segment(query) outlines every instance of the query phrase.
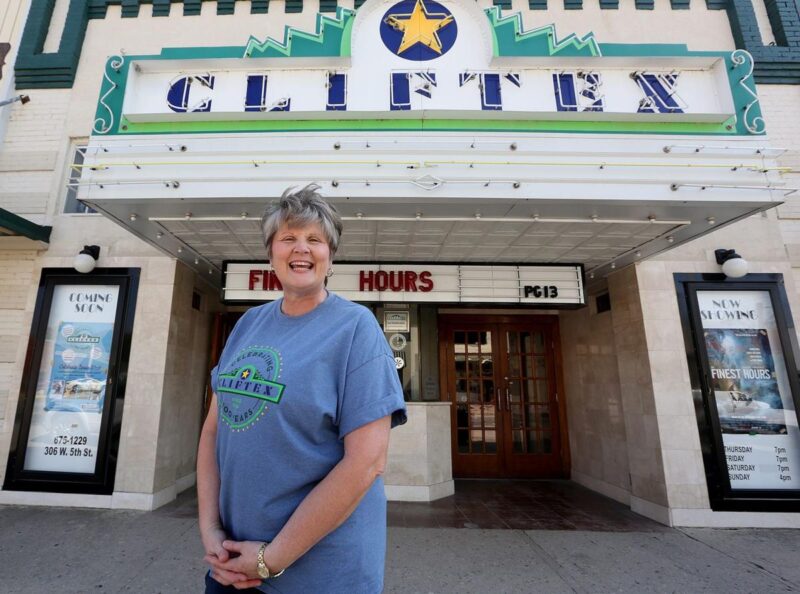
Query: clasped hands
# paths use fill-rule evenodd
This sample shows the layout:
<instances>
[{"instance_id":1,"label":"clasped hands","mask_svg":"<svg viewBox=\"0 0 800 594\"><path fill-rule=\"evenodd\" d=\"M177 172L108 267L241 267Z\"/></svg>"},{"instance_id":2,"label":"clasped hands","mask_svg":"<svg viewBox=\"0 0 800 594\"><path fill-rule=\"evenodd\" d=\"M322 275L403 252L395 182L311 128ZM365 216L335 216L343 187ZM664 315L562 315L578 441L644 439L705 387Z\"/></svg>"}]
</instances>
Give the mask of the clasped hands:
<instances>
[{"instance_id":1,"label":"clasped hands","mask_svg":"<svg viewBox=\"0 0 800 594\"><path fill-rule=\"evenodd\" d=\"M255 541L235 541L228 539L222 530L216 530L204 540L206 552L203 560L211 566L211 577L223 585L232 586L238 589L254 588L260 585L262 581L257 572L257 559L258 551L262 543Z\"/></svg>"}]
</instances>

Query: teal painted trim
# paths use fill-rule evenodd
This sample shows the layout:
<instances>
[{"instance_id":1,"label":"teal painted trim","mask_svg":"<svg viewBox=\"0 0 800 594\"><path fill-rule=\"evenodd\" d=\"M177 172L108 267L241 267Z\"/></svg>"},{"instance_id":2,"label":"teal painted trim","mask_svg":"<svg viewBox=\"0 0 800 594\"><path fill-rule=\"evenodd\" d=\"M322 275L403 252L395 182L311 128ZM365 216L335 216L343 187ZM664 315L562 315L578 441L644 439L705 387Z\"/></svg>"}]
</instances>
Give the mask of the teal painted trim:
<instances>
[{"instance_id":1,"label":"teal painted trim","mask_svg":"<svg viewBox=\"0 0 800 594\"><path fill-rule=\"evenodd\" d=\"M140 0L122 0L121 5L121 14L122 18L136 18L139 16Z\"/></svg>"},{"instance_id":2,"label":"teal painted trim","mask_svg":"<svg viewBox=\"0 0 800 594\"><path fill-rule=\"evenodd\" d=\"M319 0L319 12L335 13L337 8L337 0Z\"/></svg>"},{"instance_id":3,"label":"teal painted trim","mask_svg":"<svg viewBox=\"0 0 800 594\"><path fill-rule=\"evenodd\" d=\"M629 57L634 56L647 57L666 56L664 57L677 56L702 55L725 55L718 52L690 52L685 44L632 44L600 43L599 47L604 57Z\"/></svg>"},{"instance_id":4,"label":"teal painted trim","mask_svg":"<svg viewBox=\"0 0 800 594\"><path fill-rule=\"evenodd\" d=\"M494 40L495 56L597 56L601 55L599 46L591 32L581 38L572 33L559 41L556 35L555 27L551 24L528 31L524 31L521 15L517 12L507 16L502 16L499 7L491 7L484 10L491 24Z\"/></svg>"},{"instance_id":5,"label":"teal painted trim","mask_svg":"<svg viewBox=\"0 0 800 594\"><path fill-rule=\"evenodd\" d=\"M20 45L15 66L15 85L17 89L46 88L72 88L88 21L88 3L84 0L71 0L67 12L64 29L57 53L43 53L43 48L54 6L54 0L33 0Z\"/></svg>"},{"instance_id":6,"label":"teal painted trim","mask_svg":"<svg viewBox=\"0 0 800 594\"><path fill-rule=\"evenodd\" d=\"M171 4L171 0L153 0L153 6L152 13L154 17L169 16Z\"/></svg>"},{"instance_id":7,"label":"teal painted trim","mask_svg":"<svg viewBox=\"0 0 800 594\"><path fill-rule=\"evenodd\" d=\"M217 15L227 15L234 14L235 4L235 0L217 0Z\"/></svg>"},{"instance_id":8,"label":"teal painted trim","mask_svg":"<svg viewBox=\"0 0 800 594\"><path fill-rule=\"evenodd\" d=\"M201 14L201 5L203 0L184 0L183 7L183 16L195 16Z\"/></svg>"},{"instance_id":9,"label":"teal painted trim","mask_svg":"<svg viewBox=\"0 0 800 594\"><path fill-rule=\"evenodd\" d=\"M502 9L509 9L509 11L512 7L512 3L511 0L493 0L493 5L498 7Z\"/></svg>"},{"instance_id":10,"label":"teal painted trim","mask_svg":"<svg viewBox=\"0 0 800 594\"><path fill-rule=\"evenodd\" d=\"M162 59L187 60L209 58L241 58L245 50L244 46L223 46L219 47L172 48L164 48L158 56L134 56L127 58L136 60L153 59Z\"/></svg>"},{"instance_id":11,"label":"teal painted trim","mask_svg":"<svg viewBox=\"0 0 800 594\"><path fill-rule=\"evenodd\" d=\"M285 13L302 13L303 7L303 0L285 0Z\"/></svg>"},{"instance_id":12,"label":"teal painted trim","mask_svg":"<svg viewBox=\"0 0 800 594\"><path fill-rule=\"evenodd\" d=\"M690 9L690 0L670 0L670 5L673 10L686 10Z\"/></svg>"},{"instance_id":13,"label":"teal painted trim","mask_svg":"<svg viewBox=\"0 0 800 594\"><path fill-rule=\"evenodd\" d=\"M251 14L264 14L268 13L269 0L251 0Z\"/></svg>"},{"instance_id":14,"label":"teal painted trim","mask_svg":"<svg viewBox=\"0 0 800 594\"><path fill-rule=\"evenodd\" d=\"M564 0L564 10L581 10L583 7L582 0Z\"/></svg>"},{"instance_id":15,"label":"teal painted trim","mask_svg":"<svg viewBox=\"0 0 800 594\"><path fill-rule=\"evenodd\" d=\"M39 241L49 243L50 235L52 230L52 226L42 226L32 222L7 210L0 208L0 237L4 236L23 236L35 241Z\"/></svg>"},{"instance_id":16,"label":"teal painted trim","mask_svg":"<svg viewBox=\"0 0 800 594\"><path fill-rule=\"evenodd\" d=\"M619 9L619 0L600 0L600 9L606 9L615 10Z\"/></svg>"},{"instance_id":17,"label":"teal painted trim","mask_svg":"<svg viewBox=\"0 0 800 594\"><path fill-rule=\"evenodd\" d=\"M282 42L269 38L262 42L252 35L248 41L243 56L248 57L336 57L349 55L351 26L347 26L355 15L354 11L339 7L334 18L318 13L316 20L316 29L314 33L309 33L287 26L284 31L284 38ZM347 48L347 54L342 54L343 48Z\"/></svg>"},{"instance_id":18,"label":"teal painted trim","mask_svg":"<svg viewBox=\"0 0 800 594\"><path fill-rule=\"evenodd\" d=\"M532 10L547 10L547 0L529 0L529 8Z\"/></svg>"},{"instance_id":19,"label":"teal painted trim","mask_svg":"<svg viewBox=\"0 0 800 594\"><path fill-rule=\"evenodd\" d=\"M635 8L638 10L654 10L654 0L635 0Z\"/></svg>"}]
</instances>

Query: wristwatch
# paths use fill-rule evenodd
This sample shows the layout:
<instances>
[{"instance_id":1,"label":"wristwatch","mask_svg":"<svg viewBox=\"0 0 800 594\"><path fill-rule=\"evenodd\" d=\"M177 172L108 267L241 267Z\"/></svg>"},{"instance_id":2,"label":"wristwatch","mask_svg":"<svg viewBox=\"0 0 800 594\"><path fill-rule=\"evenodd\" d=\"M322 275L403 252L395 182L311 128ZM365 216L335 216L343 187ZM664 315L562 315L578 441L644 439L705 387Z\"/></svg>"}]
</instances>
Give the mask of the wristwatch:
<instances>
[{"instance_id":1,"label":"wristwatch","mask_svg":"<svg viewBox=\"0 0 800 594\"><path fill-rule=\"evenodd\" d=\"M257 572L260 578L263 579L277 578L284 573L285 569L282 570L276 573L271 573L264 560L264 553L266 548L269 543L263 542L259 549L257 557Z\"/></svg>"}]
</instances>

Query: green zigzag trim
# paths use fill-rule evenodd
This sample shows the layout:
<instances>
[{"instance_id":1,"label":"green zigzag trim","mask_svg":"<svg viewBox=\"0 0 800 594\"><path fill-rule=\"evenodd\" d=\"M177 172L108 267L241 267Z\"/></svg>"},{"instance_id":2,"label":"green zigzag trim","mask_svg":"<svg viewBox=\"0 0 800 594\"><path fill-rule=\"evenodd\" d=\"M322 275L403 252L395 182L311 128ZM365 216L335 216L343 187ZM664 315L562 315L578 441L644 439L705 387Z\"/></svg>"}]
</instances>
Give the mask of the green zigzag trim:
<instances>
[{"instance_id":1,"label":"green zigzag trim","mask_svg":"<svg viewBox=\"0 0 800 594\"><path fill-rule=\"evenodd\" d=\"M557 39L554 25L551 24L528 31L524 31L521 15L519 12L503 17L500 7L495 6L484 9L493 30L494 56L543 56L547 57L556 55L563 56L601 56L601 50L592 32L580 38L573 33L561 40Z\"/></svg>"},{"instance_id":2,"label":"green zigzag trim","mask_svg":"<svg viewBox=\"0 0 800 594\"><path fill-rule=\"evenodd\" d=\"M350 56L350 41L353 19L355 11L337 6L336 17L331 17L318 13L316 19L316 33L305 32L289 26L285 27L283 43L268 37L262 43L254 36L250 36L243 57L345 57Z\"/></svg>"}]
</instances>

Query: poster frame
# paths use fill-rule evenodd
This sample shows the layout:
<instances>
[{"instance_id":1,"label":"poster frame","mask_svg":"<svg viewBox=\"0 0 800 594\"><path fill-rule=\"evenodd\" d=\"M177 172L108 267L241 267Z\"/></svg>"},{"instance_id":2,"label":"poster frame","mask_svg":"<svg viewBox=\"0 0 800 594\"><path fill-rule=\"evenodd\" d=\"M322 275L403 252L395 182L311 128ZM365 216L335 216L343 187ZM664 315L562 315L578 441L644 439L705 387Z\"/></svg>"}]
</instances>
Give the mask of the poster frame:
<instances>
[{"instance_id":1,"label":"poster frame","mask_svg":"<svg viewBox=\"0 0 800 594\"><path fill-rule=\"evenodd\" d=\"M3 490L7 490L110 495L113 491L121 430L123 406L126 388L127 370L132 337L134 317L140 272L140 268L97 268L90 273L80 274L72 268L42 268L27 348ZM94 474L28 470L24 469L27 446L46 333L53 302L53 296L56 286L65 285L119 285L119 295L114 324L114 336L109 360L108 383L103 407L95 470Z\"/></svg>"},{"instance_id":2,"label":"poster frame","mask_svg":"<svg viewBox=\"0 0 800 594\"><path fill-rule=\"evenodd\" d=\"M800 412L800 382L797 364L800 351L782 274L750 274L738 279L730 279L723 274L701 273L675 273L674 277L696 415L711 509L715 511L758 511L791 512L800 511L800 489L787 490L765 489L733 489L729 480L720 424L713 387L709 379L711 375L697 298L697 291L766 291L770 296L795 409L795 416Z\"/></svg>"}]
</instances>

